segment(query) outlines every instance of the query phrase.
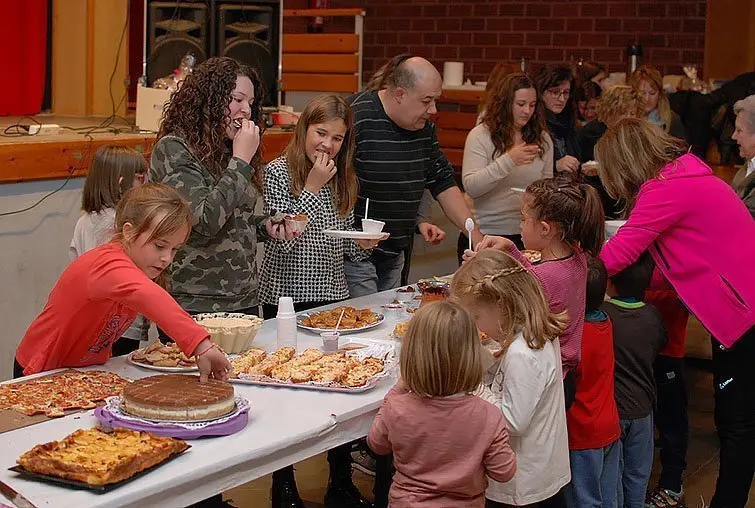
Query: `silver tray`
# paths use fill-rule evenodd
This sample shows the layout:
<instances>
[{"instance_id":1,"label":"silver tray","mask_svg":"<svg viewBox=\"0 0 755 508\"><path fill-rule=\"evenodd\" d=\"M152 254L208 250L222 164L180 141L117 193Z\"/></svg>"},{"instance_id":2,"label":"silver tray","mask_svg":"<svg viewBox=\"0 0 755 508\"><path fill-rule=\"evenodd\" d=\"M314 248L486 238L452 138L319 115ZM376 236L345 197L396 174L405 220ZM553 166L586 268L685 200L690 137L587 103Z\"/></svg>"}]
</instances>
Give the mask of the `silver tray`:
<instances>
[{"instance_id":1,"label":"silver tray","mask_svg":"<svg viewBox=\"0 0 755 508\"><path fill-rule=\"evenodd\" d=\"M338 330L339 334L343 335L355 333L377 327L385 320L384 314L375 312L377 316L377 321L359 328L343 329ZM316 312L311 313L307 312L305 313L297 314L296 318L297 326L300 328L317 333L332 332L336 331L335 328L321 328L309 327L302 324L302 320L308 317Z\"/></svg>"}]
</instances>

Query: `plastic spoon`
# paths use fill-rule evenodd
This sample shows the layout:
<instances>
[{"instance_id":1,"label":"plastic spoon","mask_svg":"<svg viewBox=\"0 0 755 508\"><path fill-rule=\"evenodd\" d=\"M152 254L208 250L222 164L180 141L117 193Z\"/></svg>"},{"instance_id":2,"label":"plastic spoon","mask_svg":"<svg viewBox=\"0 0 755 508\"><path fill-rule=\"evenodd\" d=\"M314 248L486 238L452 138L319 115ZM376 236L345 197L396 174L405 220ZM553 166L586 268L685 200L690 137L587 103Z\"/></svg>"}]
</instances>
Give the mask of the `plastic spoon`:
<instances>
[{"instance_id":1,"label":"plastic spoon","mask_svg":"<svg viewBox=\"0 0 755 508\"><path fill-rule=\"evenodd\" d=\"M339 319L335 328L336 333L337 332L340 325L340 324L345 312L345 309L343 309L339 317Z\"/></svg>"},{"instance_id":2,"label":"plastic spoon","mask_svg":"<svg viewBox=\"0 0 755 508\"><path fill-rule=\"evenodd\" d=\"M364 219L367 219L368 217L368 211L370 199L368 198L366 198L365 210Z\"/></svg>"},{"instance_id":3,"label":"plastic spoon","mask_svg":"<svg viewBox=\"0 0 755 508\"><path fill-rule=\"evenodd\" d=\"M472 237L471 235L474 228L474 222L472 218L467 218L465 222L465 228L468 234L469 249L471 252L472 248Z\"/></svg>"}]
</instances>

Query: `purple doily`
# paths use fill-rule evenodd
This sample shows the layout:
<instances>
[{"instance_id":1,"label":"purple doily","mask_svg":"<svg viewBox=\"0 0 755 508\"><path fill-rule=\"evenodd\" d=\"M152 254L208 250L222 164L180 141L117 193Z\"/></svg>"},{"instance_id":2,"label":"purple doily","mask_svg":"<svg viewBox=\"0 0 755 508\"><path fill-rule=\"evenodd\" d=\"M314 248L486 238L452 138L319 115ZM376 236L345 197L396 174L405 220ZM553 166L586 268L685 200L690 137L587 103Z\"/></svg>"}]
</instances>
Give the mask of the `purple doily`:
<instances>
[{"instance_id":1,"label":"purple doily","mask_svg":"<svg viewBox=\"0 0 755 508\"><path fill-rule=\"evenodd\" d=\"M209 422L189 428L183 425L168 423L156 423L143 420L138 420L132 417L124 417L109 409L108 405L98 407L94 410L94 414L102 425L112 428L116 427L147 432L159 436L190 440L210 436L224 436L234 434L242 430L247 425L249 407L247 403L234 415L221 419L219 423Z\"/></svg>"}]
</instances>

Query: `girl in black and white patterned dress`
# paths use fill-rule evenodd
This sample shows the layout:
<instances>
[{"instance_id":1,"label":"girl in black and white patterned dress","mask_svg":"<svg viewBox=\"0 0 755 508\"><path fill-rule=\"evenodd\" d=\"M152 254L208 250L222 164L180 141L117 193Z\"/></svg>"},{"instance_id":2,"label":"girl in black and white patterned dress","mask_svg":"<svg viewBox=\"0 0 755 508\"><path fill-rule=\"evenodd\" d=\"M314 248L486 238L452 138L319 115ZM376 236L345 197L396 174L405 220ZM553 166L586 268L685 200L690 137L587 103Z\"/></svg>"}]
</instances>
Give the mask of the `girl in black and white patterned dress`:
<instances>
[{"instance_id":1,"label":"girl in black and white patterned dress","mask_svg":"<svg viewBox=\"0 0 755 508\"><path fill-rule=\"evenodd\" d=\"M300 311L345 299L349 296L343 265L344 254L354 258L367 255L364 250L376 246L376 241L332 238L323 234L324 230L354 230L353 209L357 195L357 180L352 164L354 145L352 112L346 102L335 94L315 97L306 107L298 123L293 137L282 155L268 164L264 177L265 212L277 211L292 215L303 214L308 217L307 226L301 234L289 241L270 240L266 241L261 280L261 298L265 318L275 317L279 296L289 296L293 298L296 310Z\"/></svg>"},{"instance_id":2,"label":"girl in black and white patterned dress","mask_svg":"<svg viewBox=\"0 0 755 508\"><path fill-rule=\"evenodd\" d=\"M344 271L344 254L355 260L369 255L365 250L377 246L377 241L341 239L325 236L324 230L354 230L353 210L357 197L357 179L352 164L354 149L353 115L350 106L337 95L324 95L315 98L306 106L297 124L294 135L282 155L268 164L264 176L265 213L307 214L308 222L303 232L291 240L283 241L272 239L266 241L260 284L260 299L263 305L263 314L266 319L275 317L279 296L293 297L295 310L299 312L348 298L349 294ZM350 443L329 451L330 479L326 496L326 505L365 507L371 506L360 494L351 481ZM272 504L274 508L290 508L303 507L297 492L292 466L273 473Z\"/></svg>"}]
</instances>

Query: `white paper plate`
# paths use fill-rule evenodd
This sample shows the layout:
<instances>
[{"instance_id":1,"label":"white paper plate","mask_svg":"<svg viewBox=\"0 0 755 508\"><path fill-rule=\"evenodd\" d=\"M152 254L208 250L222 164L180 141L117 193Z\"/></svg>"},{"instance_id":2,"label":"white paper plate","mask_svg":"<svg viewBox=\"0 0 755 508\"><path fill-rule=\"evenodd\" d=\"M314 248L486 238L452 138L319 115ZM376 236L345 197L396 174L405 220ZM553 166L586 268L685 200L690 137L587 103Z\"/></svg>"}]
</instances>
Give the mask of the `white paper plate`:
<instances>
[{"instance_id":1,"label":"white paper plate","mask_svg":"<svg viewBox=\"0 0 755 508\"><path fill-rule=\"evenodd\" d=\"M136 351L128 354L127 359L128 363L144 369L167 373L177 373L196 372L199 370L197 366L189 367L177 367L155 366L147 363L143 363L133 360L133 356Z\"/></svg>"},{"instance_id":2,"label":"white paper plate","mask_svg":"<svg viewBox=\"0 0 755 508\"><path fill-rule=\"evenodd\" d=\"M373 323L358 328L344 329L342 328L337 331L342 335L349 334L358 332L376 327L383 323L385 316L380 313L375 313L377 316L377 321ZM300 328L308 330L317 333L330 332L335 331L335 328L324 329L320 328L309 327L302 324L303 319L310 316L311 313L301 313L296 316L297 326Z\"/></svg>"},{"instance_id":3,"label":"white paper plate","mask_svg":"<svg viewBox=\"0 0 755 508\"><path fill-rule=\"evenodd\" d=\"M374 233L359 231L333 230L323 230L324 234L335 238L346 239L382 240L387 239L391 234L386 232Z\"/></svg>"}]
</instances>

